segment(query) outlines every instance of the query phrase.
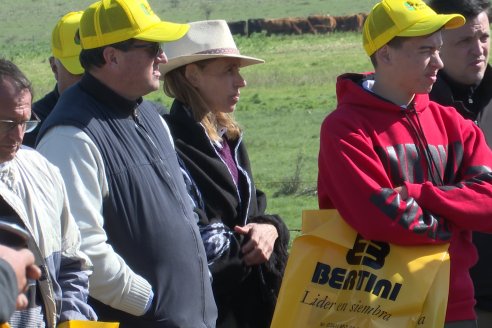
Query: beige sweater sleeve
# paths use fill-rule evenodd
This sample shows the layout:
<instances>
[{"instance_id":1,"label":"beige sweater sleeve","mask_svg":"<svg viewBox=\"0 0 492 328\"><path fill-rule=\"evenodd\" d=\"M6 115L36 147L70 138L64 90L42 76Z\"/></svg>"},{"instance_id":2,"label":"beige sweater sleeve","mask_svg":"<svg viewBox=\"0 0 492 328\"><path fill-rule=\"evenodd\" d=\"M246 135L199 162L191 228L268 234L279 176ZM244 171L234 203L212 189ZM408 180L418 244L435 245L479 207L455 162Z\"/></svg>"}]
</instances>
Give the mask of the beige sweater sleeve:
<instances>
[{"instance_id":1,"label":"beige sweater sleeve","mask_svg":"<svg viewBox=\"0 0 492 328\"><path fill-rule=\"evenodd\" d=\"M146 306L151 300L152 287L144 278L134 272L114 250L107 240L107 236L103 226L102 206L104 198L108 195L108 187L102 158L99 151L88 135L74 127L60 126L52 129L47 132L37 146L37 150L51 162L58 167L65 181L68 197L72 214L80 230L82 239L81 249L88 255L93 264L93 273L90 278L90 296L116 309L138 316L144 314Z\"/></svg>"}]
</instances>

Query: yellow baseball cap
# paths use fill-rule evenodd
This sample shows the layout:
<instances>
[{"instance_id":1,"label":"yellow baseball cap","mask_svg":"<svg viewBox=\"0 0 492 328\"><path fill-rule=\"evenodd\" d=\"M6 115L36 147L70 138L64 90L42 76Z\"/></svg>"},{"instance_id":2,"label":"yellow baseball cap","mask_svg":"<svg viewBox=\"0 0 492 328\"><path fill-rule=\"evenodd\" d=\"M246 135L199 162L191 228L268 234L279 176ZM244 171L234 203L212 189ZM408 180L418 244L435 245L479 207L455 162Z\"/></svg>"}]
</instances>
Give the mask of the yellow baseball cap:
<instances>
[{"instance_id":1,"label":"yellow baseball cap","mask_svg":"<svg viewBox=\"0 0 492 328\"><path fill-rule=\"evenodd\" d=\"M462 15L456 14L438 14L428 6L422 0L383 0L375 5L367 17L363 27L363 45L366 53L370 56L396 36L407 37L412 37L423 36L431 34L442 28L450 29L459 27L465 24L465 19Z\"/></svg>"},{"instance_id":2,"label":"yellow baseball cap","mask_svg":"<svg viewBox=\"0 0 492 328\"><path fill-rule=\"evenodd\" d=\"M52 32L51 45L53 56L59 60L62 64L71 74L78 75L82 74L84 70L81 65L79 59L79 55L81 51L81 47L78 38L75 37L76 33L79 28L79 24L83 11L76 12L70 12L63 16L57 23Z\"/></svg>"},{"instance_id":3,"label":"yellow baseball cap","mask_svg":"<svg viewBox=\"0 0 492 328\"><path fill-rule=\"evenodd\" d=\"M146 0L102 0L92 4L85 10L80 23L80 37L82 49L92 49L124 41L132 38L152 42L159 42L174 41L185 35L189 28L189 24L180 24L162 21L152 10L150 6Z\"/></svg>"}]
</instances>

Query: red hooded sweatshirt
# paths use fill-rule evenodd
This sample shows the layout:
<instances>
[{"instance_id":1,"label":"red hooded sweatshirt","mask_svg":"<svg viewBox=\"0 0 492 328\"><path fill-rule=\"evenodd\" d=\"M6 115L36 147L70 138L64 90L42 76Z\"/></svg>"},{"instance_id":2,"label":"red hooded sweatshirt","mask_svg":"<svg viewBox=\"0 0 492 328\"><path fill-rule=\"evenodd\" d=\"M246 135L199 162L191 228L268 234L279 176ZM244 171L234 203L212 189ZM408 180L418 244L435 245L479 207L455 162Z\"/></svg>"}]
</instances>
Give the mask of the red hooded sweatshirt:
<instances>
[{"instance_id":1,"label":"red hooded sweatshirt","mask_svg":"<svg viewBox=\"0 0 492 328\"><path fill-rule=\"evenodd\" d=\"M468 271L477 261L477 253L471 241L471 230L492 232L492 155L479 128L470 120L466 120L451 107L445 107L430 101L427 94L415 95L413 103L405 109L366 90L360 85L365 75L347 74L339 77L337 83L338 106L324 121L321 129L318 183L319 208L336 208L347 222L366 239L388 242L401 245L413 245L450 243L449 252L451 260L450 284L446 322L475 319L473 287ZM408 199L404 200L392 189L404 185L408 188Z\"/></svg>"}]
</instances>

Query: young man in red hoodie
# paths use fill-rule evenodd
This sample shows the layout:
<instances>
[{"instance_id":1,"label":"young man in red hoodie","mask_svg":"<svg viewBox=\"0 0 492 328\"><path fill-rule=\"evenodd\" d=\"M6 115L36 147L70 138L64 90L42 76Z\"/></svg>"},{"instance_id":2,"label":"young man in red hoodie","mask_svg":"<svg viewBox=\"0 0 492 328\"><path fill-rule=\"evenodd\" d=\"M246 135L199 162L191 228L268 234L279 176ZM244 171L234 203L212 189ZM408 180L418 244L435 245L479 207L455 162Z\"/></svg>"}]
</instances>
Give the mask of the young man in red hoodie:
<instances>
[{"instance_id":1,"label":"young man in red hoodie","mask_svg":"<svg viewBox=\"0 0 492 328\"><path fill-rule=\"evenodd\" d=\"M322 125L319 159L318 194L320 208L336 208L347 222L366 239L383 241L401 245L418 245L448 243L451 262L450 285L445 327L476 327L473 288L468 270L477 261L476 251L471 241L471 230L492 231L492 155L479 128L471 121L463 119L454 109L429 101L428 94L436 80L437 72L444 67L438 53L442 45L441 28L457 28L465 23L462 15L438 15L422 1L384 0L374 6L366 20L363 31L363 45L375 68L375 74L346 74L339 77L337 83L337 109L327 117Z\"/></svg>"}]
</instances>

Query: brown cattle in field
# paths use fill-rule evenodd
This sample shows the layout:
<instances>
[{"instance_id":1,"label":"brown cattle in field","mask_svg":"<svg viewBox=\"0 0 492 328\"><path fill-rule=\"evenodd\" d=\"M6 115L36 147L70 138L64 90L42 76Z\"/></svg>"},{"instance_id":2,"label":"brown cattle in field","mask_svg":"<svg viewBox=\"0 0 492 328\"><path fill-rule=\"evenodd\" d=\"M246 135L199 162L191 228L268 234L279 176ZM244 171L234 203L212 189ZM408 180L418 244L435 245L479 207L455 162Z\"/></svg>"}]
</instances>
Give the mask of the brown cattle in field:
<instances>
[{"instance_id":1,"label":"brown cattle in field","mask_svg":"<svg viewBox=\"0 0 492 328\"><path fill-rule=\"evenodd\" d=\"M335 30L337 22L336 21L335 17L327 15L311 15L313 16L308 16L308 20L314 29L317 33L327 33L332 32Z\"/></svg>"},{"instance_id":2,"label":"brown cattle in field","mask_svg":"<svg viewBox=\"0 0 492 328\"><path fill-rule=\"evenodd\" d=\"M247 34L247 33L246 29L247 25L246 21L236 21L232 22L227 22L228 25L232 35L239 35L243 36Z\"/></svg>"},{"instance_id":3,"label":"brown cattle in field","mask_svg":"<svg viewBox=\"0 0 492 328\"><path fill-rule=\"evenodd\" d=\"M247 32L248 36L249 36L254 33L261 33L263 30L264 23L264 19L248 19L247 24Z\"/></svg>"},{"instance_id":4,"label":"brown cattle in field","mask_svg":"<svg viewBox=\"0 0 492 328\"><path fill-rule=\"evenodd\" d=\"M305 18L291 18L292 24L294 24L301 30L301 34L302 33L316 34L316 31L313 27L309 20Z\"/></svg>"},{"instance_id":5,"label":"brown cattle in field","mask_svg":"<svg viewBox=\"0 0 492 328\"><path fill-rule=\"evenodd\" d=\"M299 34L308 33L315 34L316 31L311 24L308 19L298 18L280 18L278 19L268 19L264 21L264 27L267 36L274 34Z\"/></svg>"},{"instance_id":6,"label":"brown cattle in field","mask_svg":"<svg viewBox=\"0 0 492 328\"><path fill-rule=\"evenodd\" d=\"M361 15L362 22L362 26L363 26L366 19L368 15L367 13L359 13L360 17Z\"/></svg>"},{"instance_id":7,"label":"brown cattle in field","mask_svg":"<svg viewBox=\"0 0 492 328\"><path fill-rule=\"evenodd\" d=\"M355 14L357 15L343 16L337 16L335 17L337 22L336 27L336 31L346 32L349 31L356 31L360 32L362 29L363 24L365 17L361 14Z\"/></svg>"}]
</instances>

